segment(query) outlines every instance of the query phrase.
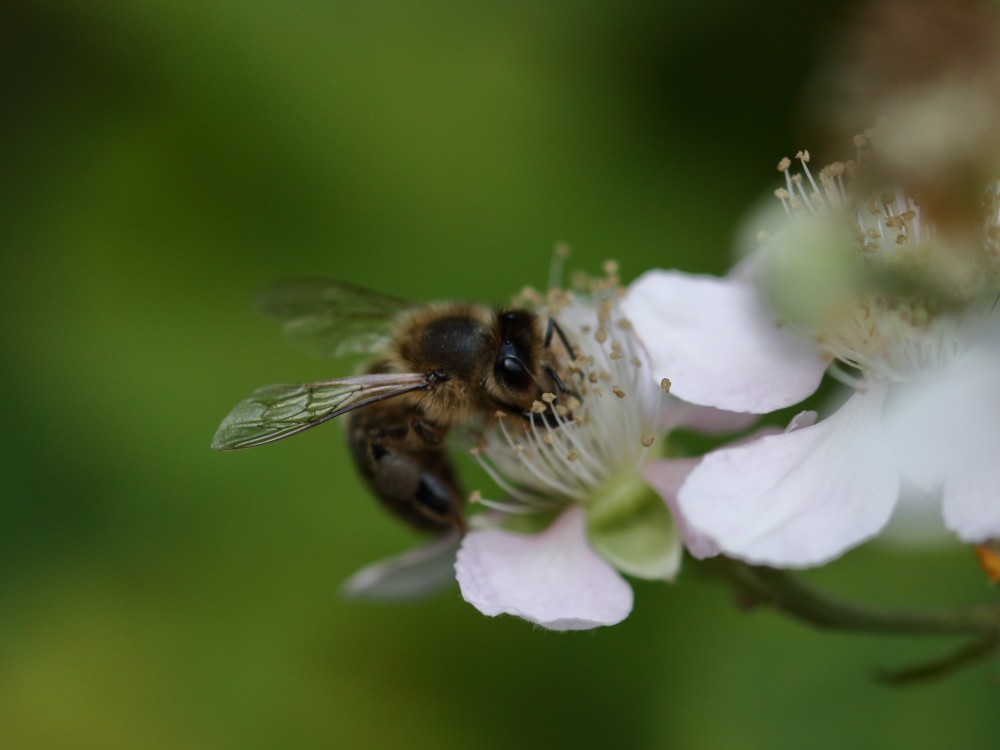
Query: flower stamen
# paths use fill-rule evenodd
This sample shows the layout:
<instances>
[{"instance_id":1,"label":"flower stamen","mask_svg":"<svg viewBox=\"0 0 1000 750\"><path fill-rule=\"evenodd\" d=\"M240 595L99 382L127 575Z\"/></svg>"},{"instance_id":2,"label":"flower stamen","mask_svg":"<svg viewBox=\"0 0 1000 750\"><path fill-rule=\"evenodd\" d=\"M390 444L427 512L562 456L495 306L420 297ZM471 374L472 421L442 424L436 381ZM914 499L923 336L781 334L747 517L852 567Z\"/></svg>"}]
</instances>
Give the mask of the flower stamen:
<instances>
[{"instance_id":1,"label":"flower stamen","mask_svg":"<svg viewBox=\"0 0 1000 750\"><path fill-rule=\"evenodd\" d=\"M618 306L620 294L617 263L607 263L601 280L576 280L583 292L580 299L559 289L545 294L550 314L557 318L576 355L572 360L551 359L549 364L574 382L572 394L543 393L529 409L530 419L514 423L501 418L483 434L482 454L475 457L501 489L519 506L528 506L529 513L541 507L535 498L545 498L550 507L571 504L587 505L593 493L603 491L610 479L625 470L634 471L652 443L652 435L657 429L664 395L644 368L645 352ZM551 349L549 356L555 358L560 353Z\"/></svg>"}]
</instances>

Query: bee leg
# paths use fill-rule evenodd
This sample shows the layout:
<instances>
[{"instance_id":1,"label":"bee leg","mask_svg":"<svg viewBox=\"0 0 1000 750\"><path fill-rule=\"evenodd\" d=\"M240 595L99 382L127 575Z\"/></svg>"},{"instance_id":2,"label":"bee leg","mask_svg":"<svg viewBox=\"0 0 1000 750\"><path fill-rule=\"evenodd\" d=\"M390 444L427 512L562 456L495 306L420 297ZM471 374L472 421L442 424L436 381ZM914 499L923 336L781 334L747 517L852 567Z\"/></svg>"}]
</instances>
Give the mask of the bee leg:
<instances>
[{"instance_id":1,"label":"bee leg","mask_svg":"<svg viewBox=\"0 0 1000 750\"><path fill-rule=\"evenodd\" d=\"M574 351L563 331L555 319L550 317L547 323L544 341L545 349L550 346L554 333L558 336L569 356L570 360L575 360L576 356Z\"/></svg>"},{"instance_id":2,"label":"bee leg","mask_svg":"<svg viewBox=\"0 0 1000 750\"><path fill-rule=\"evenodd\" d=\"M450 487L438 477L429 471L420 471L420 479L418 487L414 495L419 510L433 520L438 520L450 524L462 535L466 534L467 528L462 511L461 502Z\"/></svg>"},{"instance_id":3,"label":"bee leg","mask_svg":"<svg viewBox=\"0 0 1000 750\"><path fill-rule=\"evenodd\" d=\"M539 413L532 410L525 410L521 412L522 417L530 421L537 426L543 426L556 427L560 425L555 412L556 404L552 403L545 411ZM579 399L581 398L576 392L566 388L561 379L553 368L545 364L544 369L555 385L557 390L562 394ZM568 414L566 416L568 419L572 417Z\"/></svg>"},{"instance_id":4,"label":"bee leg","mask_svg":"<svg viewBox=\"0 0 1000 750\"><path fill-rule=\"evenodd\" d=\"M554 405L542 412L536 412L529 410L522 411L521 416L536 426L559 427L559 422L554 411Z\"/></svg>"},{"instance_id":5,"label":"bee leg","mask_svg":"<svg viewBox=\"0 0 1000 750\"><path fill-rule=\"evenodd\" d=\"M579 394L565 387L565 386L561 379L553 368L549 365L545 365L545 370L556 386L558 391L562 393L579 399L580 398Z\"/></svg>"},{"instance_id":6,"label":"bee leg","mask_svg":"<svg viewBox=\"0 0 1000 750\"><path fill-rule=\"evenodd\" d=\"M453 485L433 470L439 467L428 467L406 453L388 449L378 445L372 445L374 464L372 474L372 485L378 495L392 510L415 526L434 526L451 525L462 533L466 530L462 509L461 499Z\"/></svg>"},{"instance_id":7,"label":"bee leg","mask_svg":"<svg viewBox=\"0 0 1000 750\"><path fill-rule=\"evenodd\" d=\"M359 472L385 507L413 527L424 530L439 531L450 526L464 533L465 525L462 513L462 497L453 466L443 448L445 430L421 418L422 414L409 409L400 409L390 404L385 408L358 410L349 421L349 444Z\"/></svg>"},{"instance_id":8,"label":"bee leg","mask_svg":"<svg viewBox=\"0 0 1000 750\"><path fill-rule=\"evenodd\" d=\"M550 317L547 324L544 340L544 345L546 349L550 346L554 333L558 336L569 356L571 362L576 360L576 355L565 334L555 319ZM561 379L556 372L550 365L546 364L544 369L560 392L574 397L578 399L580 398L579 394L574 391L567 389ZM576 369L577 374L582 380L583 374L582 370Z\"/></svg>"}]
</instances>

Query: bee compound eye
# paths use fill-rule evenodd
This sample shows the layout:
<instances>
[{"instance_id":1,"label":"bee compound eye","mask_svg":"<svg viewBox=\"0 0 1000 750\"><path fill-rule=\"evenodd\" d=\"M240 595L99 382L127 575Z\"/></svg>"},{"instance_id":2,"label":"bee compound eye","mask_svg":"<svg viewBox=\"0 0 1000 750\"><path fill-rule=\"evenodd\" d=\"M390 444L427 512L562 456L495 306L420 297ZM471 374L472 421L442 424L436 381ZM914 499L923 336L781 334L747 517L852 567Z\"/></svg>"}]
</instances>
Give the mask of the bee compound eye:
<instances>
[{"instance_id":1,"label":"bee compound eye","mask_svg":"<svg viewBox=\"0 0 1000 750\"><path fill-rule=\"evenodd\" d=\"M496 370L497 377L505 384L512 389L520 391L526 391L532 386L532 378L521 361L515 357L507 356L499 360Z\"/></svg>"}]
</instances>

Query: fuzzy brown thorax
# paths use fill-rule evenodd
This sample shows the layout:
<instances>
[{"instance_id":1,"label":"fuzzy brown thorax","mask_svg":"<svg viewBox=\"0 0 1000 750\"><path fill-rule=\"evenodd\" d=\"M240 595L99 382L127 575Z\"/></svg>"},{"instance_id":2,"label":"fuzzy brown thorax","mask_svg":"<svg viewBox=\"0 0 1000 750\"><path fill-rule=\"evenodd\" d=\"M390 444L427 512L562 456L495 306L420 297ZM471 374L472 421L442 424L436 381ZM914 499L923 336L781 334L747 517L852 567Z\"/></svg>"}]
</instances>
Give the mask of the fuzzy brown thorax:
<instances>
[{"instance_id":1,"label":"fuzzy brown thorax","mask_svg":"<svg viewBox=\"0 0 1000 750\"><path fill-rule=\"evenodd\" d=\"M389 366L399 372L439 373L440 377L434 387L412 396L431 422L446 425L468 424L485 412L490 413L496 409L527 410L542 391L550 389L543 381L543 330L537 316L525 310L500 310L478 305L438 303L414 310L401 319L394 334Z\"/></svg>"}]
</instances>

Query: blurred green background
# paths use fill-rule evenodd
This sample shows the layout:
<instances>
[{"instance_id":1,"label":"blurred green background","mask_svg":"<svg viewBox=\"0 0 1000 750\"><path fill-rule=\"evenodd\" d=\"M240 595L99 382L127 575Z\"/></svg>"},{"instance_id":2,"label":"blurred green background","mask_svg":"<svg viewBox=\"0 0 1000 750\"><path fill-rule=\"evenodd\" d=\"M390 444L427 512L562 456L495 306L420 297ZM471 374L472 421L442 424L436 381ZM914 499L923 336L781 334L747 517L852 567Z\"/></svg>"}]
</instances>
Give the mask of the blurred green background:
<instances>
[{"instance_id":1,"label":"blurred green background","mask_svg":"<svg viewBox=\"0 0 1000 750\"><path fill-rule=\"evenodd\" d=\"M254 291L289 275L332 276L414 299L503 300L526 283L544 285L552 245L562 239L574 247L572 267L595 271L604 258L618 258L626 280L656 265L721 273L744 211L776 185L778 158L810 143L812 119L800 109L805 82L846 4L776 2L387 2L125 0L9 0L0 11L3 114L0 123L0 343L4 401L0 465L0 748L106 748L553 747L698 748L985 747L1000 738L994 662L943 681L900 691L876 685L871 672L936 655L954 643L823 634L764 611L740 612L722 589L688 575L676 587L637 583L635 613L621 626L589 633L550 634L512 618L483 618L452 590L429 602L391 607L344 601L337 586L357 568L415 543L369 499L348 466L338 429L321 429L258 451L221 455L208 450L209 438L229 407L259 384L337 376L337 364L300 357L250 305ZM869 545L811 577L848 597L887 604L943 604L982 600L991 595L967 550L955 546L920 555Z\"/></svg>"}]
</instances>

